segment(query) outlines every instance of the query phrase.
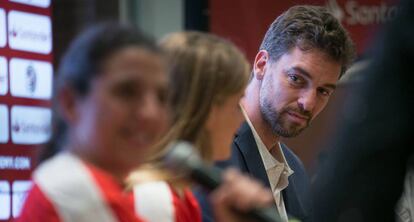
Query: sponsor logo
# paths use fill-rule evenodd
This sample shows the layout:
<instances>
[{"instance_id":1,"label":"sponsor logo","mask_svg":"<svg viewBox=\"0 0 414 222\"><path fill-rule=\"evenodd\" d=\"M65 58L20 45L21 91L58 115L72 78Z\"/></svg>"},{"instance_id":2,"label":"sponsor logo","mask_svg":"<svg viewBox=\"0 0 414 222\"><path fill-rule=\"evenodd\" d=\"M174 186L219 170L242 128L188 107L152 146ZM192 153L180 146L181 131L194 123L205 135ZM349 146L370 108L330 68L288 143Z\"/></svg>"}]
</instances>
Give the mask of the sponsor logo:
<instances>
[{"instance_id":1,"label":"sponsor logo","mask_svg":"<svg viewBox=\"0 0 414 222\"><path fill-rule=\"evenodd\" d=\"M52 1L49 0L11 0L9 1L23 4L25 4L39 7L46 8L50 6L50 2Z\"/></svg>"},{"instance_id":2,"label":"sponsor logo","mask_svg":"<svg viewBox=\"0 0 414 222\"><path fill-rule=\"evenodd\" d=\"M11 209L10 202L11 204L10 186L8 181L0 180L0 220L6 220L10 218Z\"/></svg>"},{"instance_id":3,"label":"sponsor logo","mask_svg":"<svg viewBox=\"0 0 414 222\"><path fill-rule=\"evenodd\" d=\"M36 72L35 67L34 69L33 64L29 64L26 69L26 87L27 91L31 93L32 95L35 92L36 88L36 79L37 81L36 74L37 76Z\"/></svg>"},{"instance_id":4,"label":"sponsor logo","mask_svg":"<svg viewBox=\"0 0 414 222\"><path fill-rule=\"evenodd\" d=\"M31 166L31 159L30 157L20 156L0 156L0 169L3 170L30 170Z\"/></svg>"},{"instance_id":5,"label":"sponsor logo","mask_svg":"<svg viewBox=\"0 0 414 222\"><path fill-rule=\"evenodd\" d=\"M12 198L12 214L14 218L18 217L20 214L23 205L27 197L28 192L31 188L33 184L31 181L25 181L21 180L23 181L14 181L12 185L12 193L13 191Z\"/></svg>"},{"instance_id":6,"label":"sponsor logo","mask_svg":"<svg viewBox=\"0 0 414 222\"><path fill-rule=\"evenodd\" d=\"M5 12L4 10L0 8L0 47L4 47L6 44L6 19Z\"/></svg>"},{"instance_id":7,"label":"sponsor logo","mask_svg":"<svg viewBox=\"0 0 414 222\"><path fill-rule=\"evenodd\" d=\"M8 27L9 45L12 49L32 52L44 54L49 54L52 50L52 37L51 22L50 17L41 15L17 11L10 11L8 14Z\"/></svg>"},{"instance_id":8,"label":"sponsor logo","mask_svg":"<svg viewBox=\"0 0 414 222\"><path fill-rule=\"evenodd\" d=\"M398 6L394 5L388 5L382 1L374 5L365 5L361 4L354 0L346 1L343 8L338 4L336 0L329 0L326 2L326 6L331 13L339 20L346 25L365 25L382 24L387 22L393 19L396 15L398 11Z\"/></svg>"},{"instance_id":9,"label":"sponsor logo","mask_svg":"<svg viewBox=\"0 0 414 222\"><path fill-rule=\"evenodd\" d=\"M9 120L8 109L6 105L0 105L0 144L3 143L7 143L9 139Z\"/></svg>"},{"instance_id":10,"label":"sponsor logo","mask_svg":"<svg viewBox=\"0 0 414 222\"><path fill-rule=\"evenodd\" d=\"M47 142L50 136L51 132L51 110L48 108L25 106L13 106L11 109L11 134L12 142L16 144L38 144Z\"/></svg>"},{"instance_id":11,"label":"sponsor logo","mask_svg":"<svg viewBox=\"0 0 414 222\"><path fill-rule=\"evenodd\" d=\"M8 88L8 84L7 65L7 61L5 57L0 57L0 95L4 95L7 94Z\"/></svg>"},{"instance_id":12,"label":"sponsor logo","mask_svg":"<svg viewBox=\"0 0 414 222\"><path fill-rule=\"evenodd\" d=\"M34 60L30 60L13 58L10 61L10 89L12 96L39 99L50 99L52 95L53 69L51 63Z\"/></svg>"}]
</instances>

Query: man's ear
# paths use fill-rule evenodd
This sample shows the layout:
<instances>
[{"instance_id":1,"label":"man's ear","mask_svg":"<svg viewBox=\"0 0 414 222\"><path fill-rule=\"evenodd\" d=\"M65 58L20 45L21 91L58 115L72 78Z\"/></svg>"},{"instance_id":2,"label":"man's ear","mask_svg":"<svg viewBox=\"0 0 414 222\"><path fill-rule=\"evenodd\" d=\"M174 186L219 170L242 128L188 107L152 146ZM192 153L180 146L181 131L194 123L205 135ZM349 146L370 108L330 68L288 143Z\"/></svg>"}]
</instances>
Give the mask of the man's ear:
<instances>
[{"instance_id":1,"label":"man's ear","mask_svg":"<svg viewBox=\"0 0 414 222\"><path fill-rule=\"evenodd\" d=\"M269 59L269 53L265 50L260 50L257 54L254 61L254 65L253 69L254 73L254 78L256 78L257 80L261 80L265 77L264 76L266 69L266 64L268 63Z\"/></svg>"},{"instance_id":2,"label":"man's ear","mask_svg":"<svg viewBox=\"0 0 414 222\"><path fill-rule=\"evenodd\" d=\"M58 107L60 113L62 117L69 124L70 124L74 122L78 119L77 105L77 96L75 92L71 88L67 87L63 87L58 93L57 97Z\"/></svg>"}]
</instances>

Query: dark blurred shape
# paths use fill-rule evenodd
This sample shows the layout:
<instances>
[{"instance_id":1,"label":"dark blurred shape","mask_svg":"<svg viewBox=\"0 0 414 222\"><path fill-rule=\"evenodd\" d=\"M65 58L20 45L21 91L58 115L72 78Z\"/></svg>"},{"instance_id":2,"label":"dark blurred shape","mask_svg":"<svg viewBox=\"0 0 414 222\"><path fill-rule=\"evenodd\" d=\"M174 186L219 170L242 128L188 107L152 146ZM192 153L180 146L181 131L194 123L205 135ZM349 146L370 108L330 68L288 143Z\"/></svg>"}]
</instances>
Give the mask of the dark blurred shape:
<instances>
[{"instance_id":1,"label":"dark blurred shape","mask_svg":"<svg viewBox=\"0 0 414 222\"><path fill-rule=\"evenodd\" d=\"M81 31L90 26L99 22L111 20L118 20L120 16L119 13L119 0L108 0L104 1L90 0L58 0L56 1L52 1L53 33L53 41L54 67L57 68L61 57L71 40Z\"/></svg>"},{"instance_id":2,"label":"dark blurred shape","mask_svg":"<svg viewBox=\"0 0 414 222\"><path fill-rule=\"evenodd\" d=\"M388 25L373 51L373 59L369 66L359 74L361 80L354 83L352 91L345 102L343 111L346 117L340 121L338 133L330 146L332 150L326 161L321 165L313 187L313 199L315 206L315 221L350 221L354 222L363 221L395 221L395 205L401 195L407 165L414 150L413 134L411 129L414 122L414 86L412 66L414 62L414 1L406 0L400 6L400 13L394 21Z\"/></svg>"},{"instance_id":3,"label":"dark blurred shape","mask_svg":"<svg viewBox=\"0 0 414 222\"><path fill-rule=\"evenodd\" d=\"M185 0L184 3L184 24L185 30L195 30L207 32L209 31L209 1L207 0L196 0L198 1L190 0Z\"/></svg>"}]
</instances>

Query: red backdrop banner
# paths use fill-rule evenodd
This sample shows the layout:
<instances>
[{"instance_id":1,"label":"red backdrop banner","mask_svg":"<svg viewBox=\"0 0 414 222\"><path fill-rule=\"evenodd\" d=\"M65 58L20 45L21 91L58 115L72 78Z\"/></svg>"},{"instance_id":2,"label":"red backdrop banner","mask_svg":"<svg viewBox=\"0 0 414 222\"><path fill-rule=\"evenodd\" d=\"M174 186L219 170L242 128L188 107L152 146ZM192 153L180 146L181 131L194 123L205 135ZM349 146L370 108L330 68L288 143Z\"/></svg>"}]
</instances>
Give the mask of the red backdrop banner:
<instances>
[{"instance_id":1,"label":"red backdrop banner","mask_svg":"<svg viewBox=\"0 0 414 222\"><path fill-rule=\"evenodd\" d=\"M27 192L32 184L30 180L31 173L36 164L36 155L39 146L49 139L51 131L51 117L50 102L52 94L53 68L52 62L53 56L51 9L51 0L0 0L0 221L13 221L19 214Z\"/></svg>"},{"instance_id":2,"label":"red backdrop banner","mask_svg":"<svg viewBox=\"0 0 414 222\"><path fill-rule=\"evenodd\" d=\"M271 0L260 0L256 1L246 0L210 0L210 28L211 32L230 39L245 51L251 61L252 61L264 35L267 29L274 19L291 6L300 4L317 5L326 6L342 23L349 32L356 45L357 50L360 55L369 45L380 25L393 18L398 10L394 0L308 0L283 1Z\"/></svg>"}]
</instances>

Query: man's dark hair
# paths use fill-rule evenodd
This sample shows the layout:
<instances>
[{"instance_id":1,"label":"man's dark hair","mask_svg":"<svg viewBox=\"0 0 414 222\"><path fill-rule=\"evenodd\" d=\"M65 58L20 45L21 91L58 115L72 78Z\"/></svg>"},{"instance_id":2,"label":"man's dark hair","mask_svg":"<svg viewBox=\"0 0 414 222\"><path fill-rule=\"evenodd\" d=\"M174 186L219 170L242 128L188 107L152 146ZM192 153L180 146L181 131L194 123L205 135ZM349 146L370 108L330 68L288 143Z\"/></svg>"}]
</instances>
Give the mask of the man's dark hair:
<instances>
[{"instance_id":1,"label":"man's dark hair","mask_svg":"<svg viewBox=\"0 0 414 222\"><path fill-rule=\"evenodd\" d=\"M271 25L267 31L260 47L261 50L267 50L271 59L276 61L284 54L296 46L303 50L307 50L316 48L324 52L335 61L340 62L342 66L341 71L341 76L347 69L351 63L354 57L354 46L347 32L340 23L326 8L319 6L314 6L302 5L292 7L279 16Z\"/></svg>"}]
</instances>

